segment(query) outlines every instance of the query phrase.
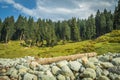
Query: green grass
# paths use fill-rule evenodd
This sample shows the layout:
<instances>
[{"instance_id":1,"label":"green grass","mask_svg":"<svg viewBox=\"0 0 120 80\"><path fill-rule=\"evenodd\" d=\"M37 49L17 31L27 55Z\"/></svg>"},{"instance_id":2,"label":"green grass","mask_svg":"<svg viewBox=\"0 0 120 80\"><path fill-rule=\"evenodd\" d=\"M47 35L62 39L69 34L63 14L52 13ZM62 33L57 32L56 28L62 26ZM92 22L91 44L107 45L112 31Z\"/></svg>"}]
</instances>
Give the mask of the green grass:
<instances>
[{"instance_id":1,"label":"green grass","mask_svg":"<svg viewBox=\"0 0 120 80\"><path fill-rule=\"evenodd\" d=\"M93 41L92 40L88 40L79 42L71 43L67 43L64 45L61 44L61 42L57 45L53 47L29 47L31 48L27 47L24 47L20 45L20 41L11 41L7 44L0 43L0 57L3 58L14 58L28 56L32 56L47 57L64 56L74 54L88 52L97 52L99 54L103 54L109 52L113 52L113 53L117 52L120 53L120 39L119 41L120 36L119 33L120 35L120 30L118 31L114 31L110 33L104 35L100 37ZM117 36L117 41L116 39Z\"/></svg>"}]
</instances>

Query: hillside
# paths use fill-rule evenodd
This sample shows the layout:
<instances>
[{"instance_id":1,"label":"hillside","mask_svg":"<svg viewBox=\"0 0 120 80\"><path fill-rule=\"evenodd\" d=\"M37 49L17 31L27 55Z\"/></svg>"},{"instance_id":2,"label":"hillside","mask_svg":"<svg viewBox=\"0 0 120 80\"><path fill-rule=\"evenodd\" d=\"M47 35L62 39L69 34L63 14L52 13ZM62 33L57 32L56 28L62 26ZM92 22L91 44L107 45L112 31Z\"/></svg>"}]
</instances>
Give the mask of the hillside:
<instances>
[{"instance_id":1,"label":"hillside","mask_svg":"<svg viewBox=\"0 0 120 80\"><path fill-rule=\"evenodd\" d=\"M30 47L25 47L20 44L22 42L18 41L11 41L7 44L0 43L0 57L3 58L14 58L28 56L46 57L52 57L61 56L65 56L78 53L91 52L97 52L99 54L103 54L108 52L119 53L120 51L120 30L114 30L116 31L112 31L112 32L99 37L95 40L89 40L78 42L73 43L75 42L73 42L67 43L63 45L60 41L59 43L60 44L53 47L35 47L37 46L32 47L28 48Z\"/></svg>"}]
</instances>

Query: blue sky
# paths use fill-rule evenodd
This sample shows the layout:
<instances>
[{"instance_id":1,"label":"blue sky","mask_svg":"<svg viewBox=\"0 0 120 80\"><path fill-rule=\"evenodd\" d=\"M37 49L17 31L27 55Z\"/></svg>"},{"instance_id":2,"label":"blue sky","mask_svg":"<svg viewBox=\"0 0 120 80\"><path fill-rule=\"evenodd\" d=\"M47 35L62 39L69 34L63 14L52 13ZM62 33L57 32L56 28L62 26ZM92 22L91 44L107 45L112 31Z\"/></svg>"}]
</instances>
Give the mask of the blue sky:
<instances>
[{"instance_id":1,"label":"blue sky","mask_svg":"<svg viewBox=\"0 0 120 80\"><path fill-rule=\"evenodd\" d=\"M92 14L95 14L98 9L100 9L102 12L104 8L105 8L112 11L113 13L115 6L115 1L117 0L0 0L0 18L2 18L2 21L5 17L10 16L14 16L16 20L19 14L29 17L27 16L31 16L35 18L34 19L42 18L43 19L51 19L55 21L56 20L62 20L69 19L73 17L82 18L82 19L86 18Z\"/></svg>"}]
</instances>

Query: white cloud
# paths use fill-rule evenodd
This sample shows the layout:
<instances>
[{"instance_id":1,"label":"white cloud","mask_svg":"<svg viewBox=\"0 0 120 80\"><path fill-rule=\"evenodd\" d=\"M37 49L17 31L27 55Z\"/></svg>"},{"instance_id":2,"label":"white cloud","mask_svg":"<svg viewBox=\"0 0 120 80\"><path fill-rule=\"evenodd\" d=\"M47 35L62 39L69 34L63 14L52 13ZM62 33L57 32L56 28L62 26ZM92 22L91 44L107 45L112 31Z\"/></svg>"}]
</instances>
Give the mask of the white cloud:
<instances>
[{"instance_id":1,"label":"white cloud","mask_svg":"<svg viewBox=\"0 0 120 80\"><path fill-rule=\"evenodd\" d=\"M47 1L51 1L49 0L36 0L36 7L32 9L30 9L26 7L21 4L15 2L15 0L0 0L1 3L3 1L9 4L13 5L13 7L25 14L31 16L35 17L36 18L51 18L52 20L56 20L60 19L61 20L68 19L72 17L86 18L91 14L95 14L96 12L92 7L96 8L100 6L103 7L110 7L113 5L109 3L111 2L103 1L104 0L98 2L99 1L97 0L97 1L99 4L96 4L96 1L93 0L94 1L87 1L77 0L79 1L75 0L68 0L71 1L71 4L68 4L63 2L63 4L65 4L67 6L75 6L72 8L61 6L57 6L57 4L61 4L56 2L57 3L53 5L51 4L46 4Z\"/></svg>"}]
</instances>

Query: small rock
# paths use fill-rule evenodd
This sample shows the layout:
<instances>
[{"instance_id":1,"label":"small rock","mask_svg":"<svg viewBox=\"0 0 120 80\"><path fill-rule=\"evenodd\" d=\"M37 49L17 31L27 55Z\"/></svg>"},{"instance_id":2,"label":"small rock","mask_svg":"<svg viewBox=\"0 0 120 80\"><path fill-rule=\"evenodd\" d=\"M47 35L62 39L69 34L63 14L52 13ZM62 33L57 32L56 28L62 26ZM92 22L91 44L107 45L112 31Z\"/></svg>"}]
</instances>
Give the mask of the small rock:
<instances>
[{"instance_id":1,"label":"small rock","mask_svg":"<svg viewBox=\"0 0 120 80\"><path fill-rule=\"evenodd\" d=\"M10 80L8 76L0 76L0 80Z\"/></svg>"},{"instance_id":2,"label":"small rock","mask_svg":"<svg viewBox=\"0 0 120 80\"><path fill-rule=\"evenodd\" d=\"M68 64L68 63L65 59L64 61L60 61L56 63L57 66L61 68L62 67Z\"/></svg>"},{"instance_id":3,"label":"small rock","mask_svg":"<svg viewBox=\"0 0 120 80\"><path fill-rule=\"evenodd\" d=\"M57 80L66 80L64 76L60 74L57 76Z\"/></svg>"},{"instance_id":4,"label":"small rock","mask_svg":"<svg viewBox=\"0 0 120 80\"><path fill-rule=\"evenodd\" d=\"M97 80L110 80L108 77L104 76L100 76Z\"/></svg>"},{"instance_id":5,"label":"small rock","mask_svg":"<svg viewBox=\"0 0 120 80\"><path fill-rule=\"evenodd\" d=\"M90 78L95 79L96 78L96 74L95 70L90 68L86 68L83 73L83 77L86 78Z\"/></svg>"},{"instance_id":6,"label":"small rock","mask_svg":"<svg viewBox=\"0 0 120 80\"><path fill-rule=\"evenodd\" d=\"M70 61L68 65L73 71L79 71L79 70L82 65L83 64L78 63L80 62L74 61Z\"/></svg>"},{"instance_id":7,"label":"small rock","mask_svg":"<svg viewBox=\"0 0 120 80\"><path fill-rule=\"evenodd\" d=\"M96 68L97 67L93 64L95 63L89 62L88 61L85 65L86 68L91 68L95 70Z\"/></svg>"},{"instance_id":8,"label":"small rock","mask_svg":"<svg viewBox=\"0 0 120 80\"><path fill-rule=\"evenodd\" d=\"M59 69L57 66L53 66L51 70L54 75L57 75L61 73L60 67Z\"/></svg>"},{"instance_id":9,"label":"small rock","mask_svg":"<svg viewBox=\"0 0 120 80\"><path fill-rule=\"evenodd\" d=\"M115 66L111 63L109 62L108 62L103 62L99 64L104 68L110 68Z\"/></svg>"},{"instance_id":10,"label":"small rock","mask_svg":"<svg viewBox=\"0 0 120 80\"><path fill-rule=\"evenodd\" d=\"M119 66L120 66L120 58L114 58L112 61L113 64Z\"/></svg>"},{"instance_id":11,"label":"small rock","mask_svg":"<svg viewBox=\"0 0 120 80\"><path fill-rule=\"evenodd\" d=\"M66 66L64 66L61 68L62 72L61 73L65 76L71 77L71 79L74 79L75 78L72 72L69 67L65 65Z\"/></svg>"},{"instance_id":12,"label":"small rock","mask_svg":"<svg viewBox=\"0 0 120 80\"><path fill-rule=\"evenodd\" d=\"M91 78L84 78L81 80L94 80Z\"/></svg>"},{"instance_id":13,"label":"small rock","mask_svg":"<svg viewBox=\"0 0 120 80\"><path fill-rule=\"evenodd\" d=\"M37 76L36 76L32 74L26 73L24 76L23 80L37 80Z\"/></svg>"}]
</instances>

